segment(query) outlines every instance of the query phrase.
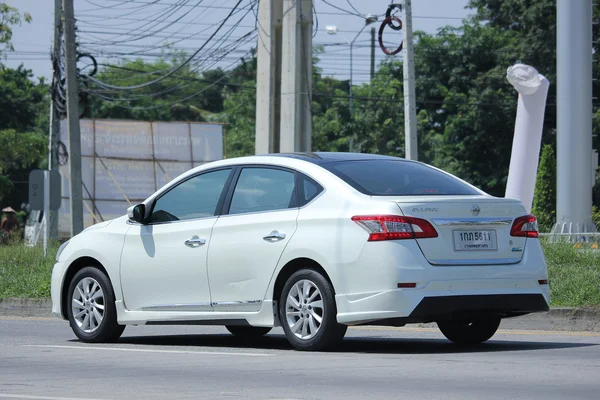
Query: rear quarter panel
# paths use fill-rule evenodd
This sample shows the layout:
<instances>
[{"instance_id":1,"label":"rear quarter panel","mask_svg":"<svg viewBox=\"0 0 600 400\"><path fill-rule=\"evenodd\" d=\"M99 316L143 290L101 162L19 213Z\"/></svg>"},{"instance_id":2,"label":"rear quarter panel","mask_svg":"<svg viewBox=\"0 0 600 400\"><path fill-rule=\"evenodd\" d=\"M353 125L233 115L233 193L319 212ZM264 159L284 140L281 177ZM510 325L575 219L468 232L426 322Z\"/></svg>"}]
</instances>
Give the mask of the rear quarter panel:
<instances>
[{"instance_id":1,"label":"rear quarter panel","mask_svg":"<svg viewBox=\"0 0 600 400\"><path fill-rule=\"evenodd\" d=\"M289 262L299 258L309 258L321 265L331 280L336 293L345 293L349 285L348 277L356 275L346 273L356 267L356 263L368 239L368 233L351 219L354 215L399 214L399 209L395 203L388 201L375 201L370 197L357 192L338 178L323 169L323 174L309 175L324 187L325 191L305 207L301 208L298 217L298 229L282 255L272 279L266 298L272 298L274 282L279 273Z\"/></svg>"}]
</instances>

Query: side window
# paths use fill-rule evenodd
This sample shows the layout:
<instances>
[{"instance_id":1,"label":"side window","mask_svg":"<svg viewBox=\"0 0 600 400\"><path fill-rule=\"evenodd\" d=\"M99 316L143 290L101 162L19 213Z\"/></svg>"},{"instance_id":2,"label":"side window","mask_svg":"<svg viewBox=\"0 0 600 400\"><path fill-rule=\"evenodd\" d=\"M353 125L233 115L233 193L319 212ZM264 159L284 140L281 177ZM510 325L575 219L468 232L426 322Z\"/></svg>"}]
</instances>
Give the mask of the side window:
<instances>
[{"instance_id":1,"label":"side window","mask_svg":"<svg viewBox=\"0 0 600 400\"><path fill-rule=\"evenodd\" d=\"M150 217L150 222L154 223L192 219L212 216L215 215L217 204L232 169L225 169L206 173L194 177L183 182L170 190L156 201Z\"/></svg>"},{"instance_id":2,"label":"side window","mask_svg":"<svg viewBox=\"0 0 600 400\"><path fill-rule=\"evenodd\" d=\"M323 187L316 182L312 179L306 176L301 175L300 180L301 191L300 198L300 202L299 206L301 207L305 205L315 198L318 195L323 191Z\"/></svg>"},{"instance_id":3,"label":"side window","mask_svg":"<svg viewBox=\"0 0 600 400\"><path fill-rule=\"evenodd\" d=\"M229 214L234 214L278 210L297 207L295 184L295 174L291 172L277 169L265 168L244 168L241 172L233 194Z\"/></svg>"}]
</instances>

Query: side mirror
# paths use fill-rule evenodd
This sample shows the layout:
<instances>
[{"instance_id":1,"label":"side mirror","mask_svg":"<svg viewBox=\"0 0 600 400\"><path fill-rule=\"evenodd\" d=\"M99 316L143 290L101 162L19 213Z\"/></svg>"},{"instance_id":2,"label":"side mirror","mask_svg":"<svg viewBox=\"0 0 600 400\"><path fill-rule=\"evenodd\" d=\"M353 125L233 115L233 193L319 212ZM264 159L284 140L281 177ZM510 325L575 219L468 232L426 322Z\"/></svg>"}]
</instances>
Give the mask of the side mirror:
<instances>
[{"instance_id":1,"label":"side mirror","mask_svg":"<svg viewBox=\"0 0 600 400\"><path fill-rule=\"evenodd\" d=\"M128 208L127 213L128 213L128 217L130 221L139 223L143 224L145 219L145 205L143 204L138 204L136 205Z\"/></svg>"}]
</instances>

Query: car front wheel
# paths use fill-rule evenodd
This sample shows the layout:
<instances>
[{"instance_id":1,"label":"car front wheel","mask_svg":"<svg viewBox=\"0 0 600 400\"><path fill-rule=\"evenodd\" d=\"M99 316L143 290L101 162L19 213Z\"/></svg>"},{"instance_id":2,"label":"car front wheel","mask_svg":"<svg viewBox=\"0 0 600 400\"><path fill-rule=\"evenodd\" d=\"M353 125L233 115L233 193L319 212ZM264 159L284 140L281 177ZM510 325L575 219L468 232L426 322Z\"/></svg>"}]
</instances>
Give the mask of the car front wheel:
<instances>
[{"instance_id":1,"label":"car front wheel","mask_svg":"<svg viewBox=\"0 0 600 400\"><path fill-rule=\"evenodd\" d=\"M298 350L322 350L342 340L348 327L340 324L336 320L337 310L332 286L324 276L317 271L305 269L295 272L288 280L284 286L279 303L279 316L286 336L290 343Z\"/></svg>"},{"instance_id":2,"label":"car front wheel","mask_svg":"<svg viewBox=\"0 0 600 400\"><path fill-rule=\"evenodd\" d=\"M68 317L72 330L79 339L85 342L112 342L119 338L125 327L117 323L114 292L109 278L96 267L85 267L76 273L71 282L68 291L67 303Z\"/></svg>"},{"instance_id":3,"label":"car front wheel","mask_svg":"<svg viewBox=\"0 0 600 400\"><path fill-rule=\"evenodd\" d=\"M463 345L475 345L489 340L496 332L500 324L501 318L488 318L469 320L458 320L440 321L437 323L440 330L445 337L456 344Z\"/></svg>"}]
</instances>

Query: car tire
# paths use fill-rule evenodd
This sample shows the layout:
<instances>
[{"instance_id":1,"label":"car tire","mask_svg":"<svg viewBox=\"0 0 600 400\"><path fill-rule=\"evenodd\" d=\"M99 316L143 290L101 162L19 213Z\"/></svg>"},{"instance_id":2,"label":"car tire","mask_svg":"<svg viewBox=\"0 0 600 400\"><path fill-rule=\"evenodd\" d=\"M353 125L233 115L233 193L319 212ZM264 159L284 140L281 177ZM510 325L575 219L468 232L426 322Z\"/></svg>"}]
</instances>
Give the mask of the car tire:
<instances>
[{"instance_id":1,"label":"car tire","mask_svg":"<svg viewBox=\"0 0 600 400\"><path fill-rule=\"evenodd\" d=\"M466 320L457 320L441 321L437 322L439 328L443 335L449 340L460 345L474 345L482 343L490 339L497 332L501 319L499 318L482 318L484 319Z\"/></svg>"},{"instance_id":2,"label":"car tire","mask_svg":"<svg viewBox=\"0 0 600 400\"><path fill-rule=\"evenodd\" d=\"M279 301L279 318L285 334L288 340L296 350L316 351L323 350L341 341L346 333L347 326L338 323L336 318L337 312L333 288L329 281L321 274L315 270L303 269L292 274L283 287Z\"/></svg>"},{"instance_id":3,"label":"car tire","mask_svg":"<svg viewBox=\"0 0 600 400\"><path fill-rule=\"evenodd\" d=\"M270 332L272 328L270 327L264 327L242 326L225 326L226 329L232 334L236 336L248 338L254 338L263 336Z\"/></svg>"},{"instance_id":4,"label":"car tire","mask_svg":"<svg viewBox=\"0 0 600 400\"><path fill-rule=\"evenodd\" d=\"M110 281L107 275L96 267L85 267L76 273L70 283L67 296L67 313L72 330L79 339L87 343L110 342L117 341L126 327L117 323L117 318L114 292Z\"/></svg>"}]
</instances>

